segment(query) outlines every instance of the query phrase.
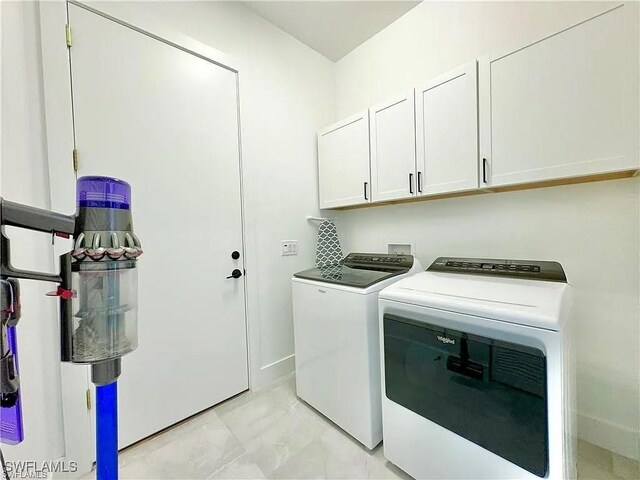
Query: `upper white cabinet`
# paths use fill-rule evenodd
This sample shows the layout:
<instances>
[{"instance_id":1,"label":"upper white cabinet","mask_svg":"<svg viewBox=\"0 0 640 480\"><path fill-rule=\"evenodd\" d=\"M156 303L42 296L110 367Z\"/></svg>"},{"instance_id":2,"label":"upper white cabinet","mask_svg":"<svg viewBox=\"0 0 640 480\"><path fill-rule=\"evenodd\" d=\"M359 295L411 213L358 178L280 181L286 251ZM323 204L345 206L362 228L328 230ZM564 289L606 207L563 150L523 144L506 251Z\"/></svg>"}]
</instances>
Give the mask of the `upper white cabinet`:
<instances>
[{"instance_id":1,"label":"upper white cabinet","mask_svg":"<svg viewBox=\"0 0 640 480\"><path fill-rule=\"evenodd\" d=\"M369 125L368 112L365 111L328 127L318 134L319 199L321 208L341 207L371 202L370 179Z\"/></svg>"},{"instance_id":2,"label":"upper white cabinet","mask_svg":"<svg viewBox=\"0 0 640 480\"><path fill-rule=\"evenodd\" d=\"M640 169L640 123L639 119L640 45L638 22L638 3L630 3L609 6L601 13L543 38L485 56L442 75L416 88L324 130L319 134L320 208L335 208L372 202L384 202L478 190L483 192L585 181L630 176Z\"/></svg>"},{"instance_id":3,"label":"upper white cabinet","mask_svg":"<svg viewBox=\"0 0 640 480\"><path fill-rule=\"evenodd\" d=\"M440 76L417 88L415 94L417 165L417 190L419 195L439 194L478 188L478 131L477 108L477 70L475 61Z\"/></svg>"},{"instance_id":4,"label":"upper white cabinet","mask_svg":"<svg viewBox=\"0 0 640 480\"><path fill-rule=\"evenodd\" d=\"M394 200L411 197L416 194L416 170L414 92L412 91L407 95L400 96L370 108L371 175L372 195L372 201Z\"/></svg>"},{"instance_id":5,"label":"upper white cabinet","mask_svg":"<svg viewBox=\"0 0 640 480\"><path fill-rule=\"evenodd\" d=\"M479 62L480 122L480 153L483 163L481 174L484 185L493 186L525 183L627 170L638 168L638 36L631 26L630 5L614 7L603 13L541 40L481 58Z\"/></svg>"}]
</instances>

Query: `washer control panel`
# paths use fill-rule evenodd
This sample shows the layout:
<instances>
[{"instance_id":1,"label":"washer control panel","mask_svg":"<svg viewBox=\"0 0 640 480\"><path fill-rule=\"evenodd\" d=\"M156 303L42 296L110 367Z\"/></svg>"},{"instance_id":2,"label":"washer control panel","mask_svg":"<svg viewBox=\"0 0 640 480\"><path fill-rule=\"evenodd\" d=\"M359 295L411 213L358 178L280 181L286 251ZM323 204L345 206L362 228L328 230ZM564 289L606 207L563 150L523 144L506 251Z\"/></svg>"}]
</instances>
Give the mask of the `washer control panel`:
<instances>
[{"instance_id":1,"label":"washer control panel","mask_svg":"<svg viewBox=\"0 0 640 480\"><path fill-rule=\"evenodd\" d=\"M482 259L471 258L439 257L433 263L426 271L468 274L491 275L498 275L538 280L550 281L567 282L566 276L562 267L558 262L548 261L510 260Z\"/></svg>"},{"instance_id":2,"label":"washer control panel","mask_svg":"<svg viewBox=\"0 0 640 480\"><path fill-rule=\"evenodd\" d=\"M413 255L385 254L357 253L350 253L343 261L343 265L352 268L387 271L388 270L409 270L413 265Z\"/></svg>"}]
</instances>

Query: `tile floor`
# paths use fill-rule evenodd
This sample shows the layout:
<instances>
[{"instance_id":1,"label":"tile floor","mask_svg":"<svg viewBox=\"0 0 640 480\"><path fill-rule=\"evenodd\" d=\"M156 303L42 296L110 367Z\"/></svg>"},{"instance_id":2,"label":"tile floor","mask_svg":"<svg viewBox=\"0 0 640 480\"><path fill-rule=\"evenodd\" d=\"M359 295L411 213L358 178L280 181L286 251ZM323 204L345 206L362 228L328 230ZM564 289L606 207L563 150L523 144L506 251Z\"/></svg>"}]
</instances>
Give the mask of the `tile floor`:
<instances>
[{"instance_id":1,"label":"tile floor","mask_svg":"<svg viewBox=\"0 0 640 480\"><path fill-rule=\"evenodd\" d=\"M370 452L321 415L295 396L295 377L291 375L260 391L244 393L123 451L120 455L120 478L125 479L307 479L407 479L411 478L384 458L381 446ZM579 480L613 479L638 480L640 476L637 463L585 442L579 442ZM94 472L84 478L93 478Z\"/></svg>"}]
</instances>

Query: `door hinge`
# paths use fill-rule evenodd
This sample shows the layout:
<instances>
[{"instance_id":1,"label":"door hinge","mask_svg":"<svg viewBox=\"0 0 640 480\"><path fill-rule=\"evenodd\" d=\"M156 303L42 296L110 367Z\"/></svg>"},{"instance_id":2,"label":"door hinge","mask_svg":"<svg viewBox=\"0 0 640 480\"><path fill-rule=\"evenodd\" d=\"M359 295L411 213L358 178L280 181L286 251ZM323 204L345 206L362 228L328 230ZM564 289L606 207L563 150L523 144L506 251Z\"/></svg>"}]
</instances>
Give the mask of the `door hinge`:
<instances>
[{"instance_id":1,"label":"door hinge","mask_svg":"<svg viewBox=\"0 0 640 480\"><path fill-rule=\"evenodd\" d=\"M77 149L74 148L72 153L73 165L74 172L78 172L79 167L78 160L78 154Z\"/></svg>"},{"instance_id":2,"label":"door hinge","mask_svg":"<svg viewBox=\"0 0 640 480\"><path fill-rule=\"evenodd\" d=\"M69 24L66 24L65 27L65 38L67 47L70 48L72 45L72 35L71 28Z\"/></svg>"},{"instance_id":3,"label":"door hinge","mask_svg":"<svg viewBox=\"0 0 640 480\"><path fill-rule=\"evenodd\" d=\"M86 391L86 402L87 410L91 410L92 406L92 402L91 391L92 390L88 389Z\"/></svg>"}]
</instances>

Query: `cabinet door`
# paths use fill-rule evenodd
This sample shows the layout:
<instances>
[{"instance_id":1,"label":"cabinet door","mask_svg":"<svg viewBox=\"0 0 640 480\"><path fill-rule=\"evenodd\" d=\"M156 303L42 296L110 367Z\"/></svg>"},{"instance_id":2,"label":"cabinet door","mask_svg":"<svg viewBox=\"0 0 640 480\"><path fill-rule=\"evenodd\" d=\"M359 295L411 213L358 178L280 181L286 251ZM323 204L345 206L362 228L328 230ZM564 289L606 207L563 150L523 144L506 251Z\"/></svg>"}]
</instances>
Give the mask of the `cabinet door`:
<instances>
[{"instance_id":1,"label":"cabinet door","mask_svg":"<svg viewBox=\"0 0 640 480\"><path fill-rule=\"evenodd\" d=\"M433 79L416 90L417 181L418 195L438 194L478 188L478 129L477 106L477 69L474 61Z\"/></svg>"},{"instance_id":2,"label":"cabinet door","mask_svg":"<svg viewBox=\"0 0 640 480\"><path fill-rule=\"evenodd\" d=\"M372 194L373 201L380 201L407 198L415 195L415 127L414 96L413 91L408 95L403 95L371 108L370 111Z\"/></svg>"},{"instance_id":3,"label":"cabinet door","mask_svg":"<svg viewBox=\"0 0 640 480\"><path fill-rule=\"evenodd\" d=\"M367 203L371 201L370 188L370 165L368 112L365 111L335 124L321 131L318 135L319 196L320 208L332 208Z\"/></svg>"},{"instance_id":4,"label":"cabinet door","mask_svg":"<svg viewBox=\"0 0 640 480\"><path fill-rule=\"evenodd\" d=\"M484 185L491 186L517 184L627 170L638 168L638 48L637 25L638 5L627 4L614 7L605 12L548 37L520 47L481 58L479 65L480 105L480 146L484 169Z\"/></svg>"}]
</instances>

